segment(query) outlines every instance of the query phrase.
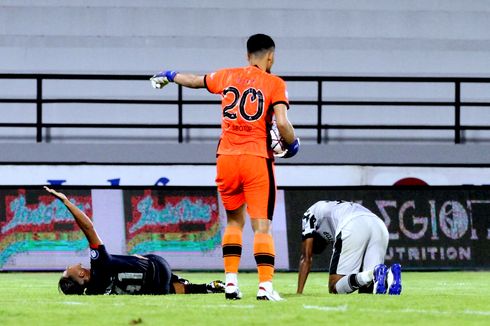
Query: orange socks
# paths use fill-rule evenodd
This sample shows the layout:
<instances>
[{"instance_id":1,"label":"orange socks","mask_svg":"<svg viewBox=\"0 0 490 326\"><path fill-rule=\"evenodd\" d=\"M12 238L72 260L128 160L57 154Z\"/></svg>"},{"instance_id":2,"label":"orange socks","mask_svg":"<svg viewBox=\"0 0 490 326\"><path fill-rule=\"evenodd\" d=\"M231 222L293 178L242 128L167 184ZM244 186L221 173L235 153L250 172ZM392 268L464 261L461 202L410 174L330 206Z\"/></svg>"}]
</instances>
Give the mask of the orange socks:
<instances>
[{"instance_id":1,"label":"orange socks","mask_svg":"<svg viewBox=\"0 0 490 326\"><path fill-rule=\"evenodd\" d=\"M259 282L263 282L272 281L274 270L274 265L275 255L274 244L272 236L269 234L256 233L254 237L254 252L259 278ZM238 269L242 251L242 230L239 228L231 226L227 226L224 231L222 246L224 262L225 273L238 273Z\"/></svg>"},{"instance_id":2,"label":"orange socks","mask_svg":"<svg viewBox=\"0 0 490 326\"><path fill-rule=\"evenodd\" d=\"M227 226L223 236L222 247L224 262L225 273L238 273L238 269L240 261L242 250L242 231L239 227Z\"/></svg>"},{"instance_id":3,"label":"orange socks","mask_svg":"<svg viewBox=\"0 0 490 326\"><path fill-rule=\"evenodd\" d=\"M275 254L273 238L270 234L256 233L254 237L254 254L257 265L258 272L259 278L259 282L263 282L272 281L273 276L274 272L274 264Z\"/></svg>"}]
</instances>

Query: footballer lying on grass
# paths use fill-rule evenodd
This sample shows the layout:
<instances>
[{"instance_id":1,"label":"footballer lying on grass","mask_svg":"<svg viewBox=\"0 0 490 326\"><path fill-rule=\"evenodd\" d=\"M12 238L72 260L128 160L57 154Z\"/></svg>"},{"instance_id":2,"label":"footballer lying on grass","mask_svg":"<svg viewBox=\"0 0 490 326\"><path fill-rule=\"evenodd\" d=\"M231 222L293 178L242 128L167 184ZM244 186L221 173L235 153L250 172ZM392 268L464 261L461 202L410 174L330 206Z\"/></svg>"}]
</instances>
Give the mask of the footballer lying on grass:
<instances>
[{"instance_id":1,"label":"footballer lying on grass","mask_svg":"<svg viewBox=\"0 0 490 326\"><path fill-rule=\"evenodd\" d=\"M224 293L224 283L220 281L213 281L207 284L194 284L173 274L169 265L163 257L151 254L143 256L112 255L107 252L103 243L98 235L90 218L77 207L63 194L47 187L43 187L50 193L61 200L72 214L77 224L86 236L90 246L90 269L84 268L81 264L71 265L63 273L59 283L59 290L65 294L85 294L89 295L106 294L150 294L154 295L177 294Z\"/></svg>"}]
</instances>

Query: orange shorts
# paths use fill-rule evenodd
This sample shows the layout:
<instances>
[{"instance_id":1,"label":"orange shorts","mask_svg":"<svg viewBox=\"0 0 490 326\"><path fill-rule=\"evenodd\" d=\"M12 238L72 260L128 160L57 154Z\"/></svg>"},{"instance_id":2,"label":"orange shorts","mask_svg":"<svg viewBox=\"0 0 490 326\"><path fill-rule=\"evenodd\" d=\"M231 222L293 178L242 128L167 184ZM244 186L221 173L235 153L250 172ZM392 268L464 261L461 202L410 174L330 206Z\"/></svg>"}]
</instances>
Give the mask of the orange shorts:
<instances>
[{"instance_id":1,"label":"orange shorts","mask_svg":"<svg viewBox=\"0 0 490 326\"><path fill-rule=\"evenodd\" d=\"M217 159L217 172L216 183L226 210L234 210L240 208L245 202L247 205L247 212L251 218L271 219L274 211L276 190L273 159L250 155L219 155Z\"/></svg>"}]
</instances>

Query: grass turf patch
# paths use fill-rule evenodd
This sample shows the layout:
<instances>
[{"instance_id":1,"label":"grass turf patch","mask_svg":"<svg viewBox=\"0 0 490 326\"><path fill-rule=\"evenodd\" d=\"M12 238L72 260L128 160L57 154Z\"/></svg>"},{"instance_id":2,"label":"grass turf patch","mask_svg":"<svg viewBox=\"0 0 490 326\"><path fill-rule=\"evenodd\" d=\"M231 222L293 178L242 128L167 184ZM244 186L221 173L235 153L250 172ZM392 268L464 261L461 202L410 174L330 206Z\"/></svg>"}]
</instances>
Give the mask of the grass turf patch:
<instances>
[{"instance_id":1,"label":"grass turf patch","mask_svg":"<svg viewBox=\"0 0 490 326\"><path fill-rule=\"evenodd\" d=\"M418 324L445 325L490 324L490 272L404 272L403 277L403 291L401 296L374 295L329 295L326 285L329 276L325 273L311 273L303 295L296 295L297 273L275 273L274 286L287 301L281 302L256 301L257 277L256 273L240 273L239 280L244 299L237 301L226 301L223 294L148 296L66 296L58 293L57 284L60 273L0 273L0 325L60 325L64 324L79 325L212 325L314 325L337 324L341 325ZM222 273L176 273L196 283L224 278Z\"/></svg>"}]
</instances>

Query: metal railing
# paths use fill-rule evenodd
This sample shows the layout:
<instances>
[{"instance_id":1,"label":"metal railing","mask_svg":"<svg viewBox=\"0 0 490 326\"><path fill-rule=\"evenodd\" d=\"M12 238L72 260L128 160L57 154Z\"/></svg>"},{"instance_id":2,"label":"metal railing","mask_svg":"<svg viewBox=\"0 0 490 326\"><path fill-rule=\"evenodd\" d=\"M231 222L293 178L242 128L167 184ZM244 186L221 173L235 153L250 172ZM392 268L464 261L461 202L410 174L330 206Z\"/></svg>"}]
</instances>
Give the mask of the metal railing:
<instances>
[{"instance_id":1,"label":"metal railing","mask_svg":"<svg viewBox=\"0 0 490 326\"><path fill-rule=\"evenodd\" d=\"M298 82L315 82L317 86L317 96L315 100L291 100L290 105L304 105L316 107L317 111L316 124L295 124L295 129L316 129L316 141L320 144L324 139L322 132L329 129L416 130L452 130L454 134L454 144L462 143L462 130L490 130L490 125L461 125L461 107L490 107L490 102L483 102L461 101L461 83L490 83L490 78L470 77L353 77L345 76L341 77L329 76L283 76L284 80ZM36 97L31 99L19 98L0 98L0 103L36 103L36 123L0 123L1 127L36 128L36 142L43 142L43 128L103 128L178 129L178 143L184 142L184 129L215 129L220 128L220 124L191 124L183 122L183 115L184 105L191 105L220 104L218 100L184 100L182 86L178 85L177 100L113 99L65 98L43 98L43 80L104 80L135 81L148 80L149 76L145 75L107 75L85 74L0 74L0 79L27 79L36 81ZM43 105L53 103L119 104L177 105L178 111L178 122L171 124L153 124L139 123L135 124L105 123L43 123ZM353 124L330 124L326 122L322 112L323 108L329 106L411 106L454 107L454 124L446 125L423 125ZM450 101L377 101L327 100L323 99L323 82L337 82L368 83L372 82L397 83L448 83L454 86L454 99Z\"/></svg>"}]
</instances>

